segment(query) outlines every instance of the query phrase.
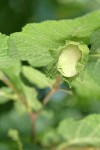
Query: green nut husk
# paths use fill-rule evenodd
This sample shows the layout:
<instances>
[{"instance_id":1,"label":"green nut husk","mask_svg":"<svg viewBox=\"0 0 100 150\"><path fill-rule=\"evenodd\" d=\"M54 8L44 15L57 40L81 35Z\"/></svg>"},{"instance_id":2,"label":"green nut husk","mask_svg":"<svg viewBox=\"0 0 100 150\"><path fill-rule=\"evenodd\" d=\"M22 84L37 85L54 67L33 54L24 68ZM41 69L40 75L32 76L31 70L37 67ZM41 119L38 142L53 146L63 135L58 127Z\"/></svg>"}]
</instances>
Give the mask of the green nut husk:
<instances>
[{"instance_id":1,"label":"green nut husk","mask_svg":"<svg viewBox=\"0 0 100 150\"><path fill-rule=\"evenodd\" d=\"M58 60L57 67L58 70L63 76L68 77L73 77L77 75L84 67L88 59L89 48L88 48L86 44L80 43L79 42L67 41L67 43L65 47L64 46L60 52Z\"/></svg>"}]
</instances>

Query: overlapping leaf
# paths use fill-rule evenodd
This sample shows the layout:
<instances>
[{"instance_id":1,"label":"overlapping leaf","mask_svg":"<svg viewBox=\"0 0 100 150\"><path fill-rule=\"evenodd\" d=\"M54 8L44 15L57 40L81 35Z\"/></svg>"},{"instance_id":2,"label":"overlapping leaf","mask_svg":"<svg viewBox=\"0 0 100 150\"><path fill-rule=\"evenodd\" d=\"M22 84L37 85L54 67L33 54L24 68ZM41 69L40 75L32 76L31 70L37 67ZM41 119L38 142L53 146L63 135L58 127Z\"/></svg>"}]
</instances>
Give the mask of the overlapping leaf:
<instances>
[{"instance_id":1,"label":"overlapping leaf","mask_svg":"<svg viewBox=\"0 0 100 150\"><path fill-rule=\"evenodd\" d=\"M48 87L52 88L53 82L54 84L53 79L52 81L49 77L48 79L45 74L44 74L38 70L34 68L27 66L23 66L22 71L22 72L24 76L24 78L25 76L27 80L34 85L35 85L39 88L44 88Z\"/></svg>"},{"instance_id":2,"label":"overlapping leaf","mask_svg":"<svg viewBox=\"0 0 100 150\"><path fill-rule=\"evenodd\" d=\"M89 146L100 146L100 132L99 134L100 126L100 115L91 115L83 119L77 121L73 119L65 119L61 121L57 128L51 128L44 133L41 141L44 146L48 146L55 145L55 148L56 150L69 149L70 147L77 148L77 149L82 147Z\"/></svg>"},{"instance_id":3,"label":"overlapping leaf","mask_svg":"<svg viewBox=\"0 0 100 150\"><path fill-rule=\"evenodd\" d=\"M92 99L96 99L96 98L100 99L100 30L96 30L98 31L94 32L91 38L91 47L88 63L87 63L83 77L84 78L80 78L80 77L73 81L72 86L76 87L75 88L75 90L79 96Z\"/></svg>"},{"instance_id":4,"label":"overlapping leaf","mask_svg":"<svg viewBox=\"0 0 100 150\"><path fill-rule=\"evenodd\" d=\"M15 69L15 67L11 67L9 68L4 71L4 76L5 74L6 80L7 80L11 83L11 87L15 93L16 93L19 100L19 101L23 102L20 104L23 104L26 108L26 110L31 111L29 110L35 109L35 110L41 107L41 104L38 102L37 97L37 93L34 88L29 87L24 84L21 79L20 74L21 70L21 66L19 64L18 67L17 65Z\"/></svg>"},{"instance_id":5,"label":"overlapping leaf","mask_svg":"<svg viewBox=\"0 0 100 150\"><path fill-rule=\"evenodd\" d=\"M58 132L62 139L62 143L59 148L59 150L62 149L67 148L69 146L80 146L87 145L96 146L100 146L100 134L99 129L100 131L100 115L92 115L84 119L79 121L75 121L72 119L66 119L61 122L58 128Z\"/></svg>"},{"instance_id":6,"label":"overlapping leaf","mask_svg":"<svg viewBox=\"0 0 100 150\"><path fill-rule=\"evenodd\" d=\"M8 46L7 42L9 37L0 33L0 69L5 69L9 67L10 66L12 66L16 64L17 62L18 64L18 60L16 60L12 58L8 55Z\"/></svg>"},{"instance_id":7,"label":"overlapping leaf","mask_svg":"<svg viewBox=\"0 0 100 150\"><path fill-rule=\"evenodd\" d=\"M76 94L82 98L89 99L96 99L100 98L100 87L97 82L96 83L92 77L91 77L89 73L86 72L88 71L85 71L83 77L84 78L79 77L75 80L72 82L72 87L74 87L74 90Z\"/></svg>"},{"instance_id":8,"label":"overlapping leaf","mask_svg":"<svg viewBox=\"0 0 100 150\"><path fill-rule=\"evenodd\" d=\"M10 47L9 51L9 55L14 57L14 58L23 60L27 60L34 66L47 66L52 60L52 58L49 52L49 50L53 49L57 49L61 46L65 44L66 40L80 40L85 42L88 43L93 32L95 30L100 27L100 11L96 11L98 12L94 12L82 17L72 20L52 21L48 21L41 23L37 23L29 24L24 27L22 32L12 34L9 41L9 47Z\"/></svg>"},{"instance_id":9,"label":"overlapping leaf","mask_svg":"<svg viewBox=\"0 0 100 150\"><path fill-rule=\"evenodd\" d=\"M92 36L91 41L92 46L91 47L90 59L88 64L87 67L88 72L90 75L99 86L100 86L100 29L95 32L94 33Z\"/></svg>"},{"instance_id":10,"label":"overlapping leaf","mask_svg":"<svg viewBox=\"0 0 100 150\"><path fill-rule=\"evenodd\" d=\"M6 103L8 100L17 100L17 95L12 91L13 90L7 87L2 87L0 90L0 104Z\"/></svg>"}]
</instances>

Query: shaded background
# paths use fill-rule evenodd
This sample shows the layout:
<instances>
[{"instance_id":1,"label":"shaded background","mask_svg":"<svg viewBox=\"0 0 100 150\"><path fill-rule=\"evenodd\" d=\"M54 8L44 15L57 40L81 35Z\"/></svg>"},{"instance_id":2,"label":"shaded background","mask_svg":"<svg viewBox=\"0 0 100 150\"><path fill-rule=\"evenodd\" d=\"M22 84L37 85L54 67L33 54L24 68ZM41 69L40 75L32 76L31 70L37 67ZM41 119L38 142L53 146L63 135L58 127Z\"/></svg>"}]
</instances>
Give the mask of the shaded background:
<instances>
[{"instance_id":1,"label":"shaded background","mask_svg":"<svg viewBox=\"0 0 100 150\"><path fill-rule=\"evenodd\" d=\"M13 32L20 31L22 27L26 24L30 22L39 22L44 20L59 19L74 18L80 16L89 12L100 8L100 0L0 0L0 32L7 34L9 34Z\"/></svg>"},{"instance_id":2,"label":"shaded background","mask_svg":"<svg viewBox=\"0 0 100 150\"><path fill-rule=\"evenodd\" d=\"M19 106L15 105L13 101L2 102L2 100L1 99L0 106L0 150L18 150L16 142L15 143L9 138L8 137L8 129L11 128L16 128L20 133L22 141L24 144L24 150L37 150L42 150L42 147L40 145L39 140L41 141L42 134L48 130L57 126L60 120L67 117L82 118L82 117L91 113L100 113L100 101L87 102L83 100L84 101L78 102L77 103L76 98L67 100L66 102L66 94L62 93L55 93L57 94L52 97L52 99L46 107L44 111L42 113L37 121L36 129L37 137L38 144L37 144L33 146L30 141L31 125L30 120L27 114L21 116L20 113L17 114L14 107L16 107L17 111L21 112L20 104ZM74 18L95 10L100 9L100 0L0 0L0 32L8 35L14 32L16 32L21 31L22 27L28 23L39 22L46 20L57 20L61 19ZM41 100L45 96L49 89L39 90L39 99ZM45 145L49 143L48 139L49 138L45 137L42 140L42 144ZM0 86L2 87L4 83L0 82Z\"/></svg>"}]
</instances>

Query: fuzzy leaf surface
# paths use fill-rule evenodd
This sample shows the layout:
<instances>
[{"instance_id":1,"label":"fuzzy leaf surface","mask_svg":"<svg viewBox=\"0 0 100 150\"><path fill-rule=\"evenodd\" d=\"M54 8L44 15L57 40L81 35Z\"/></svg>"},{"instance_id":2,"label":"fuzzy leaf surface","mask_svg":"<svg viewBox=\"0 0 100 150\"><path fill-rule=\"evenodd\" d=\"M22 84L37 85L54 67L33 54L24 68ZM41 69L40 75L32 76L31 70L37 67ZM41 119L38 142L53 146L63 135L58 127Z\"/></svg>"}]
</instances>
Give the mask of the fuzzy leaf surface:
<instances>
[{"instance_id":1,"label":"fuzzy leaf surface","mask_svg":"<svg viewBox=\"0 0 100 150\"><path fill-rule=\"evenodd\" d=\"M17 59L26 60L33 66L38 66L36 67L43 66L47 66L52 60L53 59L51 55L50 54L49 50L55 49L57 50L58 48L66 43L66 40L79 40L84 42L88 44L90 39L91 34L92 36L93 31L100 27L100 11L96 11L79 18L67 20L55 21L47 21L40 23L32 23L27 25L23 28L22 32L12 34L10 37L9 42L9 55L12 56Z\"/></svg>"},{"instance_id":2,"label":"fuzzy leaf surface","mask_svg":"<svg viewBox=\"0 0 100 150\"><path fill-rule=\"evenodd\" d=\"M10 66L14 66L14 64L18 63L18 62L17 58L16 60L12 58L8 55L8 43L7 42L9 37L5 35L0 33L0 70L3 69L3 70L9 68Z\"/></svg>"}]
</instances>

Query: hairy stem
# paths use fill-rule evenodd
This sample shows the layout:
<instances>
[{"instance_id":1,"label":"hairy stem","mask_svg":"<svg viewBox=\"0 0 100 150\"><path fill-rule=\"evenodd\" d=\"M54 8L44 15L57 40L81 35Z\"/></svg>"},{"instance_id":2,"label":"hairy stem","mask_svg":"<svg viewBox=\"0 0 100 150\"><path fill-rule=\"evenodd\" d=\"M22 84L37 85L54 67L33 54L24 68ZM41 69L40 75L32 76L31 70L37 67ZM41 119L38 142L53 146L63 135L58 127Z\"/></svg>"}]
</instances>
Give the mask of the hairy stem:
<instances>
[{"instance_id":1,"label":"hairy stem","mask_svg":"<svg viewBox=\"0 0 100 150\"><path fill-rule=\"evenodd\" d=\"M35 112L30 112L30 117L32 124L32 132L31 137L32 141L34 141L35 135L35 123L38 116L43 109L43 108L49 101L51 96L56 92L57 92L59 85L61 81L62 80L58 77L55 82L51 90L46 96L43 101L42 106L42 108Z\"/></svg>"}]
</instances>

